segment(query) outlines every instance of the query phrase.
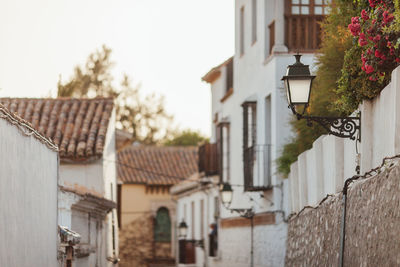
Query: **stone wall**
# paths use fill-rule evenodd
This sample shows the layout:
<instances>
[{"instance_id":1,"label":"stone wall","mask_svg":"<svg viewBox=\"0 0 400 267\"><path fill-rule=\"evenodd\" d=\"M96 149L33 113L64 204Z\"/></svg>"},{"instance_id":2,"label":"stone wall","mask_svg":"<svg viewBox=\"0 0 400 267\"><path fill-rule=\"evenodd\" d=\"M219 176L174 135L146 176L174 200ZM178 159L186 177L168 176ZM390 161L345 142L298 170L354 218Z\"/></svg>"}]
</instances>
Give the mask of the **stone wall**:
<instances>
[{"instance_id":1,"label":"stone wall","mask_svg":"<svg viewBox=\"0 0 400 267\"><path fill-rule=\"evenodd\" d=\"M153 224L154 220L151 212L148 212L139 217L132 222L123 226L119 232L119 242L120 246L119 249L120 253L119 255L121 260L119 266L122 267L136 267L140 266L142 267L151 266L161 261L164 262L168 259L174 261L174 257L171 254L171 243L158 243L154 242Z\"/></svg>"},{"instance_id":2,"label":"stone wall","mask_svg":"<svg viewBox=\"0 0 400 267\"><path fill-rule=\"evenodd\" d=\"M400 266L400 260L400 170L399 161L395 161L391 167L387 167L380 173L370 178L357 180L348 188L344 266ZM293 217L289 220L286 261L286 266L339 266L341 217L343 208L342 199L342 193L330 197L315 209L311 208L306 209L297 216Z\"/></svg>"}]
</instances>

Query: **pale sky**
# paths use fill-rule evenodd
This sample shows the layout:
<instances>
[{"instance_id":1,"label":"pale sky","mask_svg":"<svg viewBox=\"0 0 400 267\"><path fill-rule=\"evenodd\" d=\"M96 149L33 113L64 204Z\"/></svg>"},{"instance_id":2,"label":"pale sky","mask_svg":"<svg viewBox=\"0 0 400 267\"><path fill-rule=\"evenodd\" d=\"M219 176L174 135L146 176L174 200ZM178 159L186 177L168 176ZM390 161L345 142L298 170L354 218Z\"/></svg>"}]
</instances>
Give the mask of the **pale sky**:
<instances>
[{"instance_id":1,"label":"pale sky","mask_svg":"<svg viewBox=\"0 0 400 267\"><path fill-rule=\"evenodd\" d=\"M45 97L51 92L55 97L57 81L60 75L64 81L71 77L75 65L85 63L88 55L105 44L113 50L112 59L116 64L113 70L118 83L122 73L127 73L132 79L133 83L142 83L142 94L154 93L165 95L167 111L174 116L176 124L183 128L197 129L205 134L210 135L211 102L209 85L201 81L201 77L209 70L234 54L234 0L228 0L4 0L0 0L0 97Z\"/></svg>"}]
</instances>

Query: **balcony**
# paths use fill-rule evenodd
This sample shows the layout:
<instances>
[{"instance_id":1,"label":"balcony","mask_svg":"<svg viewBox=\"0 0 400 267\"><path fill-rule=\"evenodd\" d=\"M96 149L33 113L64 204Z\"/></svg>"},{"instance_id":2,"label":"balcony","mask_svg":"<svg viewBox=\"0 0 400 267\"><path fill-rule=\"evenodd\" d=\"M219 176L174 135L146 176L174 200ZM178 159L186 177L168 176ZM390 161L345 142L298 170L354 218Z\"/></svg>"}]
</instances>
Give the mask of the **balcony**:
<instances>
[{"instance_id":1,"label":"balcony","mask_svg":"<svg viewBox=\"0 0 400 267\"><path fill-rule=\"evenodd\" d=\"M244 161L244 183L245 191L262 191L267 190L271 188L271 145L254 145L254 146L246 148L243 155Z\"/></svg>"},{"instance_id":2,"label":"balcony","mask_svg":"<svg viewBox=\"0 0 400 267\"><path fill-rule=\"evenodd\" d=\"M207 176L211 175L215 175L218 174L219 169L218 165L218 161L217 144L211 144L207 143L209 144L203 144L203 145L199 147L198 154L199 158L198 160L198 164L199 172L204 172Z\"/></svg>"},{"instance_id":3,"label":"balcony","mask_svg":"<svg viewBox=\"0 0 400 267\"><path fill-rule=\"evenodd\" d=\"M320 24L326 16L322 15L295 15L285 14L285 44L288 48L290 52L313 52L320 48L321 40L321 28Z\"/></svg>"}]
</instances>

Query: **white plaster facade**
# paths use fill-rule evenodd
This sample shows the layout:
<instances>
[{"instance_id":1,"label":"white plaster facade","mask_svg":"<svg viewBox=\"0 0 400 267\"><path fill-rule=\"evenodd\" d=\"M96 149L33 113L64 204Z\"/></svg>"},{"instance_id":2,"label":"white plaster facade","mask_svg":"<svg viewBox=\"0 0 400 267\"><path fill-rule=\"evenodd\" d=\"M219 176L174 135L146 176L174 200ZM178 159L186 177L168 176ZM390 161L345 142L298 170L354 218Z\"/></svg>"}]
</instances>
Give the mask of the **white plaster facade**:
<instances>
[{"instance_id":1,"label":"white plaster facade","mask_svg":"<svg viewBox=\"0 0 400 267\"><path fill-rule=\"evenodd\" d=\"M243 171L243 112L241 106L245 101L257 101L256 145L271 145L270 160L272 189L260 192L243 192L243 187L233 186L234 192L231 208L253 208L257 214L268 211L275 212L276 220L275 224L256 226L254 230L254 266L284 266L287 224L283 221L290 213L288 181L277 173L276 159L281 155L282 149L291 136L291 130L289 124L292 115L289 109L281 80L286 71L287 66L294 63L293 54L289 54L284 42L284 1L278 0L257 0L257 24L256 28L257 40L252 43L252 6L254 1L248 0L236 0L235 15L235 23L236 35L235 42L233 94L223 102L219 101L225 92L224 69L222 66L220 78L211 84L212 96L212 113L214 117L217 112L218 118L230 122L230 184L235 185L243 185L244 178ZM250 266L251 261L249 251L250 245L244 246L243 242L250 239L250 232L249 227L236 227L238 228L220 229L220 242L221 258L220 263L214 266ZM240 53L240 23L241 10L244 10L244 54ZM269 35L268 26L275 21L275 45L272 49L272 54L269 53ZM313 70L314 54L303 54L302 63L309 64ZM222 207L221 218L236 216ZM215 128L217 124L213 124L211 143L216 141Z\"/></svg>"},{"instance_id":2,"label":"white plaster facade","mask_svg":"<svg viewBox=\"0 0 400 267\"><path fill-rule=\"evenodd\" d=\"M220 123L229 123L229 155L228 159L229 179L222 181L231 183L234 192L231 208L251 208L255 211L256 215L270 213L275 214L275 223L267 223L254 226L253 239L254 256L251 260L251 228L246 226L224 228L219 226L218 257L209 261L209 266L232 266L236 267L253 266L284 266L287 226L285 221L291 212L291 205L288 180L280 176L277 171L276 160L281 154L283 147L292 135L289 123L292 117L287 102L281 79L286 72L287 66L294 63L293 53L289 53L284 41L285 32L284 17L284 0L235 0L235 53L233 57L233 92L227 95L228 67L225 62L214 70L220 72L211 79L203 78L211 84L212 98L212 134L210 142L215 144L218 140L217 130ZM254 144L258 147L270 147L268 163L270 167L271 181L267 184L257 176L266 169L259 170L256 168L266 168L262 160L255 159L255 165L253 182L255 186L271 188L252 192L244 191L243 131L244 125L242 104L249 101L256 104L256 131ZM182 204L199 201L200 193L192 193L178 199L178 222L182 214ZM313 73L315 56L311 53L305 53L302 58L303 64L309 64ZM220 222L228 218L238 217L237 213L232 213L221 205ZM275 25L274 38L274 45L270 53L270 37L269 26L273 21ZM203 266L201 261L197 259L196 266ZM215 185L215 195L219 190Z\"/></svg>"},{"instance_id":3,"label":"white plaster facade","mask_svg":"<svg viewBox=\"0 0 400 267\"><path fill-rule=\"evenodd\" d=\"M117 187L116 170L115 125L115 108L110 118L106 136L103 154L102 158L95 161L83 163L73 163L61 162L60 167L60 174L59 185L62 189L59 194L58 199L59 217L59 224L79 233L82 237L79 247L80 255L76 257L73 263L75 267L98 266L118 266L111 262L111 258L118 259L118 225L116 208L110 208L111 201L117 203ZM97 198L97 200L87 196L88 194ZM101 199L107 200L102 203Z\"/></svg>"},{"instance_id":4,"label":"white plaster facade","mask_svg":"<svg viewBox=\"0 0 400 267\"><path fill-rule=\"evenodd\" d=\"M12 120L13 116L4 111L0 106L0 225L0 266L10 267L17 266L57 266L58 231L57 226L57 200L58 158L57 148L53 144L53 149L49 149L40 139L36 138L33 129L17 120Z\"/></svg>"},{"instance_id":5,"label":"white plaster facade","mask_svg":"<svg viewBox=\"0 0 400 267\"><path fill-rule=\"evenodd\" d=\"M175 225L176 229L182 220L186 222L188 226L188 234L186 239L193 240L203 240L204 244L204 249L196 245L195 252L196 263L194 265L182 264L178 264L178 266L214 266L212 265L220 259L218 257L208 257L209 243L210 225L214 223L218 223L219 211L220 211L219 202L219 194L217 188L211 184L203 185L203 186L198 182L199 176L195 174L189 179L194 181L180 183L172 187L170 191L173 198L177 200L176 213L176 221ZM218 177L214 176L212 177L202 178L214 183L218 180ZM179 251L176 251L177 259L179 256ZM175 230L175 234L179 235L179 231ZM178 235L174 238L178 240Z\"/></svg>"}]
</instances>

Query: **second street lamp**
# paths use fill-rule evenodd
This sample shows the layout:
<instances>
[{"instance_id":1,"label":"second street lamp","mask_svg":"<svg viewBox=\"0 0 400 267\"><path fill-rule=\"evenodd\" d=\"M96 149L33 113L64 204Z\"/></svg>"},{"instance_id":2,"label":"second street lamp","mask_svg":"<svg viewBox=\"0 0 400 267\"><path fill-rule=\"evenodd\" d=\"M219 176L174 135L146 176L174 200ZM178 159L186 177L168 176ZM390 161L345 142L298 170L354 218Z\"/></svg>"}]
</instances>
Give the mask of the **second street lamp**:
<instances>
[{"instance_id":1,"label":"second street lamp","mask_svg":"<svg viewBox=\"0 0 400 267\"><path fill-rule=\"evenodd\" d=\"M288 66L286 74L282 79L284 82L289 107L298 120L303 119L307 119L307 126L311 126L314 121L326 129L328 133L342 138L349 138L353 140L361 141L361 113L358 113L358 116L342 117L327 117L304 115L309 105L312 84L312 80L316 77L310 74L309 66L300 62L301 56L300 54L295 55L296 61L294 64ZM299 113L296 108L302 105L303 109L301 113Z\"/></svg>"},{"instance_id":2,"label":"second street lamp","mask_svg":"<svg viewBox=\"0 0 400 267\"><path fill-rule=\"evenodd\" d=\"M193 242L195 246L198 246L204 249L204 240L203 238L199 240L191 239L193 240L186 240L187 234L188 226L184 220L182 220L180 224L179 222L178 229L178 237L189 242Z\"/></svg>"},{"instance_id":3,"label":"second street lamp","mask_svg":"<svg viewBox=\"0 0 400 267\"><path fill-rule=\"evenodd\" d=\"M242 217L246 218L251 219L254 217L254 212L252 208L248 209L243 209L229 208L232 202L233 197L233 193L232 186L228 183L222 183L222 188L220 192L222 204L223 204L225 208L232 212L236 212L237 213Z\"/></svg>"},{"instance_id":4,"label":"second street lamp","mask_svg":"<svg viewBox=\"0 0 400 267\"><path fill-rule=\"evenodd\" d=\"M179 222L178 231L178 237L181 238L185 239L187 235L187 231L188 227L185 221L183 219L180 224Z\"/></svg>"}]
</instances>

